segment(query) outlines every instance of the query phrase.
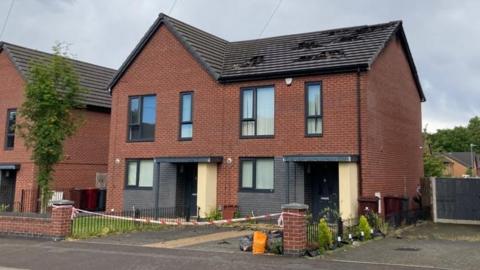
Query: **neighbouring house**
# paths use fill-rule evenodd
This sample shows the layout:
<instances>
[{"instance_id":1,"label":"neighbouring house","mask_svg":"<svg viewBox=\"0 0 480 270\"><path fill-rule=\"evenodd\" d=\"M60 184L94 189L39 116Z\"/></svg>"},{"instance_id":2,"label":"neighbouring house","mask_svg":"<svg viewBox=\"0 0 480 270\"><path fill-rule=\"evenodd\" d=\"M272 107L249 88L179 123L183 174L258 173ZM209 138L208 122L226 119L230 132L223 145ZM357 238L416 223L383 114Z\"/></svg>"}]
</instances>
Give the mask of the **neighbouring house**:
<instances>
[{"instance_id":1,"label":"neighbouring house","mask_svg":"<svg viewBox=\"0 0 480 270\"><path fill-rule=\"evenodd\" d=\"M111 210L166 208L186 208L194 215L204 217L213 210L237 207L240 215L280 212L282 203L293 202L308 204L313 215L317 216L327 207L338 210L344 218L355 217L358 212L358 198L365 196L414 196L419 179L423 176L421 121L421 103L425 100L401 21L252 40L230 42L161 13L123 64L110 85L112 101L107 208Z\"/></svg>"},{"instance_id":2,"label":"neighbouring house","mask_svg":"<svg viewBox=\"0 0 480 270\"><path fill-rule=\"evenodd\" d=\"M454 177L462 177L466 175L474 176L472 174L476 171L476 176L480 175L480 171L477 164L479 159L478 155L475 153L473 153L473 160L472 159L472 152L444 152L436 154L441 157L443 161L445 166L444 171L444 175ZM470 169L473 171L469 174ZM474 165L472 167L472 160Z\"/></svg>"},{"instance_id":3,"label":"neighbouring house","mask_svg":"<svg viewBox=\"0 0 480 270\"><path fill-rule=\"evenodd\" d=\"M36 170L31 158L31 152L25 147L23 139L15 134L16 114L24 100L24 92L31 62L51 56L50 54L8 43L0 43L0 128L0 171L0 205L8 205L11 210L21 210L26 207L31 209L37 198L38 194L35 176ZM108 145L110 121L110 112L111 98L107 90L108 85L116 71L111 69L75 60L70 60L79 77L81 86L89 90L78 98L87 106L79 112L84 115L84 124L75 135L66 141L64 160L56 166L52 188L56 190L68 190L72 188L80 188L95 187L97 173L107 173Z\"/></svg>"}]
</instances>

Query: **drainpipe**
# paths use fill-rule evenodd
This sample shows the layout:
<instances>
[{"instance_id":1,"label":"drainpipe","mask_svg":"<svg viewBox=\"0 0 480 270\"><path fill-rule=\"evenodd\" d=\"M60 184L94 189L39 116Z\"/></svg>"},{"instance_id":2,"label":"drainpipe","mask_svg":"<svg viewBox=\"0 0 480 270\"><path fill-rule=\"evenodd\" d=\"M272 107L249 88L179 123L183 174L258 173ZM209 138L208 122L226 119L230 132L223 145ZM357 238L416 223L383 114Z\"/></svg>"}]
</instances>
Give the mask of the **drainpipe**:
<instances>
[{"instance_id":1,"label":"drainpipe","mask_svg":"<svg viewBox=\"0 0 480 270\"><path fill-rule=\"evenodd\" d=\"M359 155L358 162L358 193L359 197L361 197L363 192L362 185L363 187L362 174L362 168L361 164L362 160L362 138L361 134L362 130L361 123L361 76L360 67L358 67L357 72L357 133L358 155Z\"/></svg>"},{"instance_id":2,"label":"drainpipe","mask_svg":"<svg viewBox=\"0 0 480 270\"><path fill-rule=\"evenodd\" d=\"M158 219L159 217L159 194L160 176L160 167L161 163L159 162L155 162L156 167L157 165L157 171L156 169L157 174L156 179L155 196L155 219Z\"/></svg>"},{"instance_id":3,"label":"drainpipe","mask_svg":"<svg viewBox=\"0 0 480 270\"><path fill-rule=\"evenodd\" d=\"M290 193L289 195L290 191L290 162L288 161L286 161L287 167L287 190L286 199L286 203L287 205L290 201Z\"/></svg>"}]
</instances>

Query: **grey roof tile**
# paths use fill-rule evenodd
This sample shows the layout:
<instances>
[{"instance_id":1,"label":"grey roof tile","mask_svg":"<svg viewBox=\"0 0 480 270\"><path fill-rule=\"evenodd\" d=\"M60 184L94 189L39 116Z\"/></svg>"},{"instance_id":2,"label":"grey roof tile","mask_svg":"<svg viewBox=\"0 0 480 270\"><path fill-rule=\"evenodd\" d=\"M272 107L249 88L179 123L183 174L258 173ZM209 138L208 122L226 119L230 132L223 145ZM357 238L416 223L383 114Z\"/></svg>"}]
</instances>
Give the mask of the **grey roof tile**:
<instances>
[{"instance_id":1,"label":"grey roof tile","mask_svg":"<svg viewBox=\"0 0 480 270\"><path fill-rule=\"evenodd\" d=\"M242 41L230 42L161 13L157 19L123 64L109 86L111 90L159 27L164 24L180 41L187 50L192 54L214 79L222 83L288 76L352 71L361 70L368 70L372 64L391 38L397 34L402 42L422 102L425 98L400 20L381 24L360 26L258 39Z\"/></svg>"},{"instance_id":2,"label":"grey roof tile","mask_svg":"<svg viewBox=\"0 0 480 270\"><path fill-rule=\"evenodd\" d=\"M88 90L86 93L82 93L79 97L80 101L87 105L96 107L109 108L111 107L111 97L108 91L108 85L116 73L116 70L88 63L72 59L69 59L74 69L79 77L79 81L81 86ZM29 77L29 69L31 62L46 59L47 59L53 55L51 54L9 43L4 42L0 43L0 47L7 51L11 59L25 80Z\"/></svg>"},{"instance_id":3,"label":"grey roof tile","mask_svg":"<svg viewBox=\"0 0 480 270\"><path fill-rule=\"evenodd\" d=\"M446 153L441 153L447 157L452 159L458 162L466 167L472 167L472 163L471 154L470 152L444 152ZM477 157L477 156L474 152L474 159L478 158Z\"/></svg>"}]
</instances>

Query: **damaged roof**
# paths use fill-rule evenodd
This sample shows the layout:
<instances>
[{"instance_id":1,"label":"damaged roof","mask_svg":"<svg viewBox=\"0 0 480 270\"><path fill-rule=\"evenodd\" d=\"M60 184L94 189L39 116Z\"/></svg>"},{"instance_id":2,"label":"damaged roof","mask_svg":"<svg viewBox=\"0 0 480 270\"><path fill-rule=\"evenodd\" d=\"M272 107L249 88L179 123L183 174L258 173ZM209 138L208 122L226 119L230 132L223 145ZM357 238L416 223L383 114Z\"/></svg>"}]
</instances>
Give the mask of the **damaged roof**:
<instances>
[{"instance_id":1,"label":"damaged roof","mask_svg":"<svg viewBox=\"0 0 480 270\"><path fill-rule=\"evenodd\" d=\"M111 106L111 97L108 91L108 86L115 74L116 70L88 63L72 59L69 59L79 78L80 86L88 90L88 91L79 95L80 101L86 105L96 107L105 108L109 109ZM46 59L47 59L53 55L51 54L32 49L23 47L9 43L4 42L0 42L0 51L5 50L17 69L26 81L29 76L29 67L31 62Z\"/></svg>"},{"instance_id":2,"label":"damaged roof","mask_svg":"<svg viewBox=\"0 0 480 270\"><path fill-rule=\"evenodd\" d=\"M421 100L426 101L408 45L401 21L395 21L387 23L344 28L306 33L242 41L230 42L161 13L157 19L122 65L109 86L110 91L114 87L129 66L161 25L165 25L182 44L214 79L222 83L260 79L278 78L288 76L360 71L369 70L375 60L391 38L397 35L401 41L411 69Z\"/></svg>"}]
</instances>

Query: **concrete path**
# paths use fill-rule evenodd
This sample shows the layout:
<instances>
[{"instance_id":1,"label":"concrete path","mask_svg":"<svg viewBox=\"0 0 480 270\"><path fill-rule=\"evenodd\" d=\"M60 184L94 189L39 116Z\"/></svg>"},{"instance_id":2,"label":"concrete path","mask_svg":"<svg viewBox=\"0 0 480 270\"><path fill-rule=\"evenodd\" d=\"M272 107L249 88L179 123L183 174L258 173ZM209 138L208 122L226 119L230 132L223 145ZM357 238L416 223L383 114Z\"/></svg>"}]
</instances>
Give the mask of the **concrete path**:
<instances>
[{"instance_id":1,"label":"concrete path","mask_svg":"<svg viewBox=\"0 0 480 270\"><path fill-rule=\"evenodd\" d=\"M239 238L243 236L253 233L249 231L224 231L226 232L221 232L202 235L192 237L182 238L174 240L164 242L160 242L142 245L146 247L163 248L178 248L191 246L198 245L210 242L217 242L223 240L235 238Z\"/></svg>"}]
</instances>

